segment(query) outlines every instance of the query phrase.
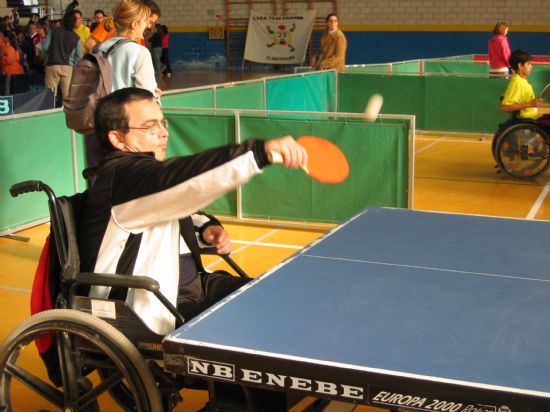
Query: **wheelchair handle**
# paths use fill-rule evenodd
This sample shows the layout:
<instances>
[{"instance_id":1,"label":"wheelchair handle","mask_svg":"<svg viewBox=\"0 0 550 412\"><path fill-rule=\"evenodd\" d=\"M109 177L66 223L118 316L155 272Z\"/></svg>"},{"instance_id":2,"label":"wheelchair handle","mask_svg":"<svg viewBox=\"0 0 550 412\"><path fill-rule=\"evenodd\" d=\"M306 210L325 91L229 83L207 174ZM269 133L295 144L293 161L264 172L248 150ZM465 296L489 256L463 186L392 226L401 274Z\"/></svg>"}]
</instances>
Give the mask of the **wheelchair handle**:
<instances>
[{"instance_id":1,"label":"wheelchair handle","mask_svg":"<svg viewBox=\"0 0 550 412\"><path fill-rule=\"evenodd\" d=\"M27 180L13 185L10 189L10 193L12 197L16 197L21 194L32 192L43 191L46 185L40 181L36 180Z\"/></svg>"}]
</instances>

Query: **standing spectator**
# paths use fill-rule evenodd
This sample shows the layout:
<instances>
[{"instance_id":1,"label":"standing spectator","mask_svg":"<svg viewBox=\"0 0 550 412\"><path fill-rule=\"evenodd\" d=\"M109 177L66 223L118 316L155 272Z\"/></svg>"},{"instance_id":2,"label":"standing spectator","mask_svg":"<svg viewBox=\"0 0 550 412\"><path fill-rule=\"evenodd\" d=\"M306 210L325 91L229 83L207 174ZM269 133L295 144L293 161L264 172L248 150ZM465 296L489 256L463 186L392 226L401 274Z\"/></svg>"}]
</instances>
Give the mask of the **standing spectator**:
<instances>
[{"instance_id":1,"label":"standing spectator","mask_svg":"<svg viewBox=\"0 0 550 412\"><path fill-rule=\"evenodd\" d=\"M21 60L22 53L20 53L20 48L18 43L17 36L14 32L7 32L7 42L5 42L3 62L3 70L4 74L9 75L13 75L24 74L24 68L22 58Z\"/></svg>"},{"instance_id":2,"label":"standing spectator","mask_svg":"<svg viewBox=\"0 0 550 412\"><path fill-rule=\"evenodd\" d=\"M75 27L74 31L79 37L81 41L82 45L82 55L85 55L88 51L84 45L90 36L90 30L83 22L83 18L82 13L78 10L73 10L75 17Z\"/></svg>"},{"instance_id":3,"label":"standing spectator","mask_svg":"<svg viewBox=\"0 0 550 412\"><path fill-rule=\"evenodd\" d=\"M503 78L508 78L510 71L509 59L511 54L507 36L508 30L508 24L502 20L496 24L493 30L494 36L489 40L488 45L490 72L490 77Z\"/></svg>"},{"instance_id":4,"label":"standing spectator","mask_svg":"<svg viewBox=\"0 0 550 412\"><path fill-rule=\"evenodd\" d=\"M47 34L50 30L50 20L48 16L47 15L41 18L40 18L37 24L41 25L44 29L46 33Z\"/></svg>"},{"instance_id":5,"label":"standing spectator","mask_svg":"<svg viewBox=\"0 0 550 412\"><path fill-rule=\"evenodd\" d=\"M30 21L32 21L38 24L40 22L40 18L39 14L33 13L32 15L31 13Z\"/></svg>"},{"instance_id":6,"label":"standing spectator","mask_svg":"<svg viewBox=\"0 0 550 412\"><path fill-rule=\"evenodd\" d=\"M43 46L47 33L45 29L41 24L37 26L38 35L33 38L37 59L36 57L36 61L37 71L43 73L45 70L45 63L47 56L44 50L43 51Z\"/></svg>"},{"instance_id":7,"label":"standing spectator","mask_svg":"<svg viewBox=\"0 0 550 412\"><path fill-rule=\"evenodd\" d=\"M342 31L338 29L339 20L337 14L331 13L325 19L327 27L325 34L321 37L321 47L317 55L313 57L311 65L314 70L325 70L330 69L343 70L345 66L345 60L347 45L347 40Z\"/></svg>"},{"instance_id":8,"label":"standing spectator","mask_svg":"<svg viewBox=\"0 0 550 412\"><path fill-rule=\"evenodd\" d=\"M19 11L19 7L17 6L10 11L9 17L14 27L18 27L19 25L19 16L20 18Z\"/></svg>"},{"instance_id":9,"label":"standing spectator","mask_svg":"<svg viewBox=\"0 0 550 412\"><path fill-rule=\"evenodd\" d=\"M162 42L162 34L160 30L159 31L159 26L155 25L149 29L152 33L149 39L149 43L152 56L153 63L155 74L160 79L161 69Z\"/></svg>"},{"instance_id":10,"label":"standing spectator","mask_svg":"<svg viewBox=\"0 0 550 412\"><path fill-rule=\"evenodd\" d=\"M106 18L104 22L105 30L110 31L113 23L116 31L116 36L102 42L97 46L99 50L105 52L117 42L123 39L129 39L134 41L126 43L115 49L109 54L108 59L112 67L112 92L127 87L136 87L148 90L159 98L160 92L157 85L151 54L148 49L139 43L147 26L152 11L142 0L123 0L113 9L113 18ZM90 135L85 138L87 162L88 167L96 167L102 163L105 155L95 135Z\"/></svg>"},{"instance_id":11,"label":"standing spectator","mask_svg":"<svg viewBox=\"0 0 550 412\"><path fill-rule=\"evenodd\" d=\"M100 9L94 11L94 21L91 26L90 29L91 32L93 32L98 25L103 21L105 17L105 13Z\"/></svg>"},{"instance_id":12,"label":"standing spectator","mask_svg":"<svg viewBox=\"0 0 550 412\"><path fill-rule=\"evenodd\" d=\"M15 29L15 28L12 21L9 16L4 16L2 22L3 20L4 27L4 31L14 31Z\"/></svg>"},{"instance_id":13,"label":"standing spectator","mask_svg":"<svg viewBox=\"0 0 550 412\"><path fill-rule=\"evenodd\" d=\"M161 63L163 66L162 71L164 75L168 78L172 77L172 72L169 57L169 33L167 25L162 25L161 31L163 32L162 39L162 46Z\"/></svg>"},{"instance_id":14,"label":"standing spectator","mask_svg":"<svg viewBox=\"0 0 550 412\"><path fill-rule=\"evenodd\" d=\"M87 40L84 45L87 50L92 50L96 44L100 43L108 39L113 37L115 34L115 27L111 17L107 16L102 19L102 20L91 32L90 36Z\"/></svg>"},{"instance_id":15,"label":"standing spectator","mask_svg":"<svg viewBox=\"0 0 550 412\"><path fill-rule=\"evenodd\" d=\"M39 65L37 60L38 54L37 56L36 44L39 37L38 32L38 28L35 22L30 21L27 27L27 31L22 44L22 48L25 54L26 60L28 62L30 71L35 72L39 71L37 69Z\"/></svg>"},{"instance_id":16,"label":"standing spectator","mask_svg":"<svg viewBox=\"0 0 550 412\"><path fill-rule=\"evenodd\" d=\"M74 13L71 12L64 15L62 21L62 27L54 27L47 35L43 45L43 49L48 55L46 63L46 67L45 86L54 90L57 95L57 87L61 84L61 90L63 98L68 96L73 67L82 57L82 47L80 39L74 31L76 18Z\"/></svg>"}]
</instances>

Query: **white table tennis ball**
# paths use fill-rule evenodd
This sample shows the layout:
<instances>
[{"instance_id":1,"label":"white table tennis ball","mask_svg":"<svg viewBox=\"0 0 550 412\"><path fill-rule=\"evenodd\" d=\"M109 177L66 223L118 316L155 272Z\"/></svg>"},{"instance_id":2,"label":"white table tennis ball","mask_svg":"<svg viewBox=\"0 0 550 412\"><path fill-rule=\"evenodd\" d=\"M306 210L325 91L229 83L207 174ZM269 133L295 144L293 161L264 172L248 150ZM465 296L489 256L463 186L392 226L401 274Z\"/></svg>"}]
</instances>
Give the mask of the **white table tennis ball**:
<instances>
[{"instance_id":1,"label":"white table tennis ball","mask_svg":"<svg viewBox=\"0 0 550 412\"><path fill-rule=\"evenodd\" d=\"M380 111L383 104L383 99L382 95L378 94L373 94L370 98L365 109L364 114L364 119L370 122L374 122L376 119Z\"/></svg>"}]
</instances>

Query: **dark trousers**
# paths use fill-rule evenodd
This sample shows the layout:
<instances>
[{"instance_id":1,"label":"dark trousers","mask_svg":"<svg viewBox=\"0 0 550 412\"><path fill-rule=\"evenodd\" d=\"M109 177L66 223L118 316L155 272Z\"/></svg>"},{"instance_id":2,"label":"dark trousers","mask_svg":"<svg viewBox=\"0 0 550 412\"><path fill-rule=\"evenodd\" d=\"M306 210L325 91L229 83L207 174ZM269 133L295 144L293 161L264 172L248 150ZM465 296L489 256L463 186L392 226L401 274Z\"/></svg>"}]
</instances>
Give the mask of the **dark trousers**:
<instances>
[{"instance_id":1,"label":"dark trousers","mask_svg":"<svg viewBox=\"0 0 550 412\"><path fill-rule=\"evenodd\" d=\"M190 282L179 287L177 309L183 316L186 322L199 314L240 287L247 283L250 279L233 276L225 272L215 272L211 273L203 273L197 276Z\"/></svg>"},{"instance_id":2,"label":"dark trousers","mask_svg":"<svg viewBox=\"0 0 550 412\"><path fill-rule=\"evenodd\" d=\"M165 66L164 74L171 73L172 73L172 70L170 65L169 56L169 49L167 48L162 48L161 59L161 64L164 64Z\"/></svg>"}]
</instances>

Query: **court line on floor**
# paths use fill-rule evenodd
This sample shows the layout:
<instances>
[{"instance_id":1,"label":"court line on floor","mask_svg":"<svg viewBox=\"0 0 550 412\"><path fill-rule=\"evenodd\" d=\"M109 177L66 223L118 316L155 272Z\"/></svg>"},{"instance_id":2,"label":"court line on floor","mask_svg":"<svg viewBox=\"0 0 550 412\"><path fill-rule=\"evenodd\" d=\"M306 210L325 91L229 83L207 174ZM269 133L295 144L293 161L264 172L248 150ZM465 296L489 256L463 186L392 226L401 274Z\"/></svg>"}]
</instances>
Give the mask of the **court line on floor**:
<instances>
[{"instance_id":1,"label":"court line on floor","mask_svg":"<svg viewBox=\"0 0 550 412\"><path fill-rule=\"evenodd\" d=\"M550 191L550 182L548 182L544 187L543 189L534 203L526 218L530 220L534 219L541 207L544 202Z\"/></svg>"},{"instance_id":2,"label":"court line on floor","mask_svg":"<svg viewBox=\"0 0 550 412\"><path fill-rule=\"evenodd\" d=\"M303 248L303 246L274 243L270 243L253 241L246 241L234 240L231 242L236 244L253 245L270 247L281 248L294 249L299 250Z\"/></svg>"},{"instance_id":3,"label":"court line on floor","mask_svg":"<svg viewBox=\"0 0 550 412\"><path fill-rule=\"evenodd\" d=\"M544 185L540 184L527 182L508 180L510 181L492 180L486 180L466 179L447 177L418 176L415 176L415 179L433 180L442 181L464 182L469 183L499 184L513 185L520 186L534 186L536 187Z\"/></svg>"},{"instance_id":4,"label":"court line on floor","mask_svg":"<svg viewBox=\"0 0 550 412\"><path fill-rule=\"evenodd\" d=\"M423 147L415 152L415 154L418 154L427 149L447 139L448 138L444 137L439 139L433 139L435 140L431 143Z\"/></svg>"},{"instance_id":5,"label":"court line on floor","mask_svg":"<svg viewBox=\"0 0 550 412\"><path fill-rule=\"evenodd\" d=\"M31 293L31 289L14 287L8 286L0 285L0 289L27 293Z\"/></svg>"},{"instance_id":6,"label":"court line on floor","mask_svg":"<svg viewBox=\"0 0 550 412\"><path fill-rule=\"evenodd\" d=\"M488 144L492 144L492 140L486 140L488 139L483 140L478 138L467 139L461 140L463 139L456 139L445 137L438 138L420 137L416 137L416 140L440 141L459 143L467 143Z\"/></svg>"}]
</instances>

